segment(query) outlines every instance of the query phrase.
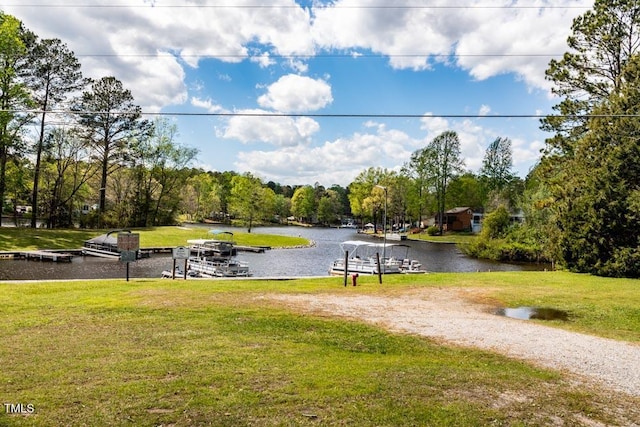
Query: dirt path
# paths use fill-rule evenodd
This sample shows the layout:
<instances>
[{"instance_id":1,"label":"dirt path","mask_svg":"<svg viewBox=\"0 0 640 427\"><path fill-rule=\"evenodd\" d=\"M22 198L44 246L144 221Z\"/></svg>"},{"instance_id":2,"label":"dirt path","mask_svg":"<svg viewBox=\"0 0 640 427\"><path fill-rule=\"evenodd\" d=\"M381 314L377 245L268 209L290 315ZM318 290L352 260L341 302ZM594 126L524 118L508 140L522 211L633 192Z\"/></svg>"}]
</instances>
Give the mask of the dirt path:
<instances>
[{"instance_id":1,"label":"dirt path","mask_svg":"<svg viewBox=\"0 0 640 427\"><path fill-rule=\"evenodd\" d=\"M495 351L508 356L530 361L542 366L571 372L583 380L596 382L608 388L640 397L640 345L626 343L562 330L521 320L507 318L491 314L488 306L470 302L474 299L473 290L425 289L394 297L359 295L282 295L273 297L306 312L322 313L363 320L396 331L407 332L429 337L464 346Z\"/></svg>"}]
</instances>

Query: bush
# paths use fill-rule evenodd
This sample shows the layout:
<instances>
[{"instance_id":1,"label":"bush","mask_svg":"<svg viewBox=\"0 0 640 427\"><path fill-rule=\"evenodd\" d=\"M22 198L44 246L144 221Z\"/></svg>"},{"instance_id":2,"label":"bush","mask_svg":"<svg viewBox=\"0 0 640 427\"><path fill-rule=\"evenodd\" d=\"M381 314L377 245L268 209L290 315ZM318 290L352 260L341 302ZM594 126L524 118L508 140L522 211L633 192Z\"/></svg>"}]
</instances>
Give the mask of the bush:
<instances>
[{"instance_id":1,"label":"bush","mask_svg":"<svg viewBox=\"0 0 640 427\"><path fill-rule=\"evenodd\" d=\"M640 250L637 248L622 247L624 248L616 248L612 251L612 255L610 259L601 261L592 266L589 272L593 274L610 277L623 277L640 278Z\"/></svg>"},{"instance_id":2,"label":"bush","mask_svg":"<svg viewBox=\"0 0 640 427\"><path fill-rule=\"evenodd\" d=\"M482 226L481 237L485 239L497 239L505 237L508 231L510 224L510 215L506 207L502 205L494 211L488 214L484 219Z\"/></svg>"},{"instance_id":3,"label":"bush","mask_svg":"<svg viewBox=\"0 0 640 427\"><path fill-rule=\"evenodd\" d=\"M462 252L469 256L482 259L486 259L496 261L500 260L502 253L502 241L490 240L485 240L480 238L467 244L458 246Z\"/></svg>"},{"instance_id":4,"label":"bush","mask_svg":"<svg viewBox=\"0 0 640 427\"><path fill-rule=\"evenodd\" d=\"M538 245L534 245L524 242L507 239L486 239L481 237L476 240L459 247L466 255L478 258L504 262L551 262L542 253L541 249Z\"/></svg>"},{"instance_id":5,"label":"bush","mask_svg":"<svg viewBox=\"0 0 640 427\"><path fill-rule=\"evenodd\" d=\"M433 236L439 234L439 227L438 227L434 225L432 226L431 226L426 229L426 233L430 236Z\"/></svg>"}]
</instances>

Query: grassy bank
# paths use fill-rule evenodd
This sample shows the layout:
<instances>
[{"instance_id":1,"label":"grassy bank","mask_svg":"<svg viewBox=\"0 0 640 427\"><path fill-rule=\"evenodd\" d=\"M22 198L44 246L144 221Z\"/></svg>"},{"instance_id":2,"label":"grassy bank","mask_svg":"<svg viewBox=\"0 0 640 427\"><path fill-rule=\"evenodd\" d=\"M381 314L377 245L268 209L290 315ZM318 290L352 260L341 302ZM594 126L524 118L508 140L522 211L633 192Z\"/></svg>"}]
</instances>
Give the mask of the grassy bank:
<instances>
[{"instance_id":1,"label":"grassy bank","mask_svg":"<svg viewBox=\"0 0 640 427\"><path fill-rule=\"evenodd\" d=\"M459 233L454 232L446 233L442 236L438 235L430 235L425 232L417 234L409 234L408 237L410 240L414 240L430 242L437 243L452 243L464 245L474 241L479 237L475 234Z\"/></svg>"},{"instance_id":2,"label":"grassy bank","mask_svg":"<svg viewBox=\"0 0 640 427\"><path fill-rule=\"evenodd\" d=\"M0 229L0 250L72 249L81 248L84 241L96 237L110 230L57 230L22 228L13 228L5 227ZM186 239L213 238L206 227L172 227L168 226L139 229L132 229L131 231L140 234L140 244L142 248L149 247L166 247L186 245ZM233 234L237 244L251 246L269 246L274 248L305 245L309 244L309 240L298 237L280 236L243 232L239 230Z\"/></svg>"},{"instance_id":3,"label":"grassy bank","mask_svg":"<svg viewBox=\"0 0 640 427\"><path fill-rule=\"evenodd\" d=\"M621 425L640 422L637 411L640 401L593 388L577 387L560 374L487 352L463 349L417 337L392 333L356 322L299 314L263 296L272 293L369 293L392 294L418 287L474 287L476 297L496 305L542 304L572 311L572 321L553 325L631 341L640 341L640 294L637 281L604 279L563 273L507 273L441 274L387 277L381 287L373 277L362 278L360 287L341 287L341 278L303 279L292 281L170 281L154 280L30 283L0 283L0 390L3 402L33 404L33 415L10 415L0 409L0 425L383 425Z\"/></svg>"}]
</instances>

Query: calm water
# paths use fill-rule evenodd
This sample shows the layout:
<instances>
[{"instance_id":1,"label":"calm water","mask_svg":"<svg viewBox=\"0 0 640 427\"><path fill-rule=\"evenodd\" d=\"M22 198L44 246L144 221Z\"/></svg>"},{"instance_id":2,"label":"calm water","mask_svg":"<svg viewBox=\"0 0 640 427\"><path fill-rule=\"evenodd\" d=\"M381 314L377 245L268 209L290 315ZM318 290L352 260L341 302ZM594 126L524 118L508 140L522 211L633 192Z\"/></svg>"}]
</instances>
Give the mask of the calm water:
<instances>
[{"instance_id":1,"label":"calm water","mask_svg":"<svg viewBox=\"0 0 640 427\"><path fill-rule=\"evenodd\" d=\"M352 229L333 229L290 227L263 227L252 229L254 233L274 234L300 236L311 239L317 243L313 248L271 250L261 254L247 253L240 253L238 258L249 262L251 271L255 277L326 276L332 262L343 256L339 243L346 240L362 239L380 242L382 240L358 234ZM0 280L84 279L103 278L125 278L127 265L116 260L78 256L70 263L59 263L18 260L0 260ZM457 250L455 245L408 241L402 242L411 246L409 256L420 261L426 271L441 272L510 271L544 269L543 265L529 265L497 263L466 257ZM155 255L129 264L129 274L130 278L160 277L162 271L171 268L173 262L170 255Z\"/></svg>"}]
</instances>

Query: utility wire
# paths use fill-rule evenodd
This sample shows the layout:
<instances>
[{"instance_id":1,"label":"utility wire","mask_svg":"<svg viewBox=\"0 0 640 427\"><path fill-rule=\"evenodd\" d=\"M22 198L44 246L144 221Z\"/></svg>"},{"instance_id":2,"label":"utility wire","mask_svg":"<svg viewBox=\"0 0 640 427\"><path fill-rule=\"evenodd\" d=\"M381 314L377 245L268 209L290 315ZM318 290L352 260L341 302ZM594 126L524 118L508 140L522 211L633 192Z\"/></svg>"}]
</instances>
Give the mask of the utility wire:
<instances>
[{"instance_id":1,"label":"utility wire","mask_svg":"<svg viewBox=\"0 0 640 427\"><path fill-rule=\"evenodd\" d=\"M565 53L497 53L475 54L439 53L419 53L397 54L366 54L357 52L340 54L275 54L267 52L258 52L254 55L250 54L184 54L178 53L174 54L170 53L128 54L76 54L75 57L140 57L147 58L167 57L200 58L207 58L211 59L220 58L259 58L261 53L269 53L269 58L307 58L311 59L322 58L397 58L443 57L445 58L468 57L556 57L561 56Z\"/></svg>"},{"instance_id":2,"label":"utility wire","mask_svg":"<svg viewBox=\"0 0 640 427\"><path fill-rule=\"evenodd\" d=\"M219 4L214 5L176 4L171 5L150 3L144 4L68 4L42 3L40 4L28 3L22 3L18 4L1 4L0 7L10 7L31 8L35 7L50 8L135 8L164 9L170 8L221 9L303 9L310 8L314 10L319 10L332 9L336 10L343 9L405 9L409 10L414 9L521 9L531 9L535 10L546 9L591 9L591 6L583 5L465 5L414 5L410 4L406 5L324 5L314 6L313 8L298 4L294 5L263 5L259 4L245 5Z\"/></svg>"},{"instance_id":3,"label":"utility wire","mask_svg":"<svg viewBox=\"0 0 640 427\"><path fill-rule=\"evenodd\" d=\"M320 118L474 118L478 119L489 118L552 118L580 119L599 118L638 118L640 114L578 114L574 115L558 114L492 114L488 115L476 114L425 114L403 113L394 114L374 113L312 113L308 114L300 113L254 112L147 112L109 111L86 111L64 110L18 110L4 109L0 112L14 114L18 113L39 114L45 112L49 114L98 115L132 115L153 116L181 116L204 117L261 117L265 118L274 117L280 117L299 118L303 117Z\"/></svg>"}]
</instances>

